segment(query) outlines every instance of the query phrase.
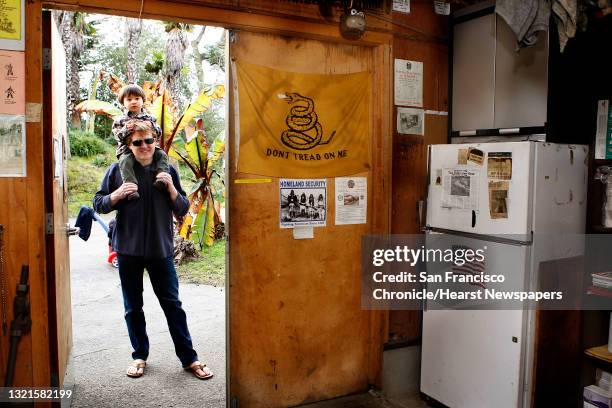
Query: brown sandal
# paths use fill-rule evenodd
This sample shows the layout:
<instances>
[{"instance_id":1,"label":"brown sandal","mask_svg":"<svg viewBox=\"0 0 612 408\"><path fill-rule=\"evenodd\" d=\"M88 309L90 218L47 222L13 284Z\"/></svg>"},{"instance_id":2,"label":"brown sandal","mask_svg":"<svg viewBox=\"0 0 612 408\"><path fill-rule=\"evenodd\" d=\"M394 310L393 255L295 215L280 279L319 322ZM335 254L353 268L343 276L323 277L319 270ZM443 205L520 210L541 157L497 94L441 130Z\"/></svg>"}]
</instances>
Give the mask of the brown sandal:
<instances>
[{"instance_id":1,"label":"brown sandal","mask_svg":"<svg viewBox=\"0 0 612 408\"><path fill-rule=\"evenodd\" d=\"M143 376L146 365L146 361L141 359L136 359L129 365L127 370L126 373L127 376L133 378L138 378Z\"/></svg>"},{"instance_id":2,"label":"brown sandal","mask_svg":"<svg viewBox=\"0 0 612 408\"><path fill-rule=\"evenodd\" d=\"M200 379L205 380L209 379L213 377L213 372L204 364L198 361L193 362L190 366L185 368L186 371L191 371L194 375L196 378ZM205 374L203 376L198 374L198 370L199 368Z\"/></svg>"}]
</instances>

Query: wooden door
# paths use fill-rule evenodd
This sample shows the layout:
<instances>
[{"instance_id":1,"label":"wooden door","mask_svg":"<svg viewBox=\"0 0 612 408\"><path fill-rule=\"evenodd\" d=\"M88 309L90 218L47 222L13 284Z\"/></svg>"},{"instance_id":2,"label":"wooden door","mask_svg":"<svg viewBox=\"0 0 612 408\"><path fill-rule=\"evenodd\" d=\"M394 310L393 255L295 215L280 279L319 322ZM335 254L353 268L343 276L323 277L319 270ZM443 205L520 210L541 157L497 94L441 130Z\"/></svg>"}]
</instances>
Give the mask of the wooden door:
<instances>
[{"instance_id":1,"label":"wooden door","mask_svg":"<svg viewBox=\"0 0 612 408\"><path fill-rule=\"evenodd\" d=\"M271 182L235 183L239 179L262 177L236 172L237 140L235 133L234 108L237 103L233 86L229 86L229 159L228 164L229 198L229 289L229 380L228 401L232 407L284 407L322 400L367 390L370 384L379 383L382 352L382 320L379 313L360 309L360 247L362 235L372 231L385 232L388 225L385 220L388 202L384 188L382 135L389 118L382 118L377 114L388 106L384 95L390 95L383 64L378 65L381 49L258 33L239 32L230 34L230 59L294 72L336 74L369 71L373 78L371 105L372 170L360 175L368 177L368 224L334 226L334 178L328 178L328 226L314 229L314 239L294 240L291 229L279 229L279 180L272 177ZM233 80L230 68L230 85Z\"/></svg>"},{"instance_id":2,"label":"wooden door","mask_svg":"<svg viewBox=\"0 0 612 408\"><path fill-rule=\"evenodd\" d=\"M50 13L46 11L43 14L43 47L48 50L50 65L44 67L43 75L44 109L43 130L45 166L45 199L47 218L46 223L47 264L49 315L49 334L51 375L53 384L62 385L70 352L72 347L72 329L69 256L66 164L67 135L66 112L66 58L59 33Z\"/></svg>"}]
</instances>

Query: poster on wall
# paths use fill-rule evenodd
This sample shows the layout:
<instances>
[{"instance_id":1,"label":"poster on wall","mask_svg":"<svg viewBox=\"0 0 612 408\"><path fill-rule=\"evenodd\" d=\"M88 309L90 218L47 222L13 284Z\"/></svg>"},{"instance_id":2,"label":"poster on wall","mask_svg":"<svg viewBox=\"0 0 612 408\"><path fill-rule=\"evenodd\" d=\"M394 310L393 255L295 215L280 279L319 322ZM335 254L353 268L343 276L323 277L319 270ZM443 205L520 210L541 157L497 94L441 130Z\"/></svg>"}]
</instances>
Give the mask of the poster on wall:
<instances>
[{"instance_id":1,"label":"poster on wall","mask_svg":"<svg viewBox=\"0 0 612 408\"><path fill-rule=\"evenodd\" d=\"M422 62L399 59L395 59L394 91L395 97L395 105L406 106L423 107L423 64Z\"/></svg>"},{"instance_id":2,"label":"poster on wall","mask_svg":"<svg viewBox=\"0 0 612 408\"><path fill-rule=\"evenodd\" d=\"M25 116L7 115L0 115L0 177L26 177L26 140Z\"/></svg>"},{"instance_id":3,"label":"poster on wall","mask_svg":"<svg viewBox=\"0 0 612 408\"><path fill-rule=\"evenodd\" d=\"M0 114L17 115L25 115L25 52L9 51L0 50Z\"/></svg>"},{"instance_id":4,"label":"poster on wall","mask_svg":"<svg viewBox=\"0 0 612 408\"><path fill-rule=\"evenodd\" d=\"M0 49L5 50L14 50L23 51L25 48L25 34L24 30L25 22L25 0L0 0Z\"/></svg>"},{"instance_id":5,"label":"poster on wall","mask_svg":"<svg viewBox=\"0 0 612 408\"><path fill-rule=\"evenodd\" d=\"M232 66L236 73L239 103L235 106L237 115L239 145L237 168L239 172L276 177L309 178L344 176L370 170L371 157L370 140L370 117L371 73L361 72L346 74L308 74L279 70L247 63L243 61L235 61Z\"/></svg>"},{"instance_id":6,"label":"poster on wall","mask_svg":"<svg viewBox=\"0 0 612 408\"><path fill-rule=\"evenodd\" d=\"M365 224L367 221L367 177L339 177L335 179L335 225L360 224Z\"/></svg>"},{"instance_id":7,"label":"poster on wall","mask_svg":"<svg viewBox=\"0 0 612 408\"><path fill-rule=\"evenodd\" d=\"M279 208L280 220L280 228L291 228L301 226L326 226L327 204L327 179L281 179L279 183L280 193L280 204Z\"/></svg>"},{"instance_id":8,"label":"poster on wall","mask_svg":"<svg viewBox=\"0 0 612 408\"><path fill-rule=\"evenodd\" d=\"M407 14L411 13L410 12L410 0L393 0L392 9L392 11Z\"/></svg>"},{"instance_id":9,"label":"poster on wall","mask_svg":"<svg viewBox=\"0 0 612 408\"><path fill-rule=\"evenodd\" d=\"M398 133L403 134L424 135L424 113L423 109L413 108L405 108L399 107L397 114L397 129Z\"/></svg>"}]
</instances>

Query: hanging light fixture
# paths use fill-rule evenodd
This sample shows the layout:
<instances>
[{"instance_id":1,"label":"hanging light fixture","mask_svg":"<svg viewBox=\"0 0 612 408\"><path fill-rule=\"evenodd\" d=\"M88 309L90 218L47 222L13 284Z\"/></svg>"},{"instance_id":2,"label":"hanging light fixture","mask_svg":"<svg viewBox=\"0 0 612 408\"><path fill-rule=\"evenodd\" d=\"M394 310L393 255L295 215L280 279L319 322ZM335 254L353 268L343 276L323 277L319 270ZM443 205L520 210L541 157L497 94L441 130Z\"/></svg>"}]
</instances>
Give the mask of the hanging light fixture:
<instances>
[{"instance_id":1,"label":"hanging light fixture","mask_svg":"<svg viewBox=\"0 0 612 408\"><path fill-rule=\"evenodd\" d=\"M363 12L358 10L357 7L353 7L353 0L351 0L350 5L344 11L340 19L340 32L343 37L350 40L356 40L362 37L365 31L366 24L365 20L365 16Z\"/></svg>"}]
</instances>

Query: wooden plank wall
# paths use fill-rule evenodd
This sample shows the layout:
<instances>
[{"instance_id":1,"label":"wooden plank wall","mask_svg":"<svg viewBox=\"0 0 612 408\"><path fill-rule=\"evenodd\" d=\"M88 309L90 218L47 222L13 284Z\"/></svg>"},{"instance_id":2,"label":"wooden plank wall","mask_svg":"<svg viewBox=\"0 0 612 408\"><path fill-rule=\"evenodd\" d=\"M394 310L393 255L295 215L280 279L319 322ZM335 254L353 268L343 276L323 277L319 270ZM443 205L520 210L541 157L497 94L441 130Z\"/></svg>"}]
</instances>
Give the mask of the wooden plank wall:
<instances>
[{"instance_id":1,"label":"wooden plank wall","mask_svg":"<svg viewBox=\"0 0 612 408\"><path fill-rule=\"evenodd\" d=\"M397 58L423 62L423 103L426 110L447 112L449 96L448 91L448 17L435 15L431 1L411 1L411 14L393 13L393 19L401 30L408 26L416 28L421 34L408 31L394 33L393 48L393 57ZM397 133L396 106L394 110L393 145L392 224L391 230L393 234L419 234L419 219L417 204L419 200L425 200L426 188L426 176L427 146L431 144L446 143L448 130L448 116L429 114L425 116L425 136L403 135ZM389 311L389 344L411 344L419 341L421 334L421 311Z\"/></svg>"},{"instance_id":2,"label":"wooden plank wall","mask_svg":"<svg viewBox=\"0 0 612 408\"><path fill-rule=\"evenodd\" d=\"M12 303L16 287L19 280L21 265L25 264L29 265L29 272L31 312L33 322L31 334L23 337L19 345L14 381L13 385L48 385L50 376L47 311L47 286L45 276L44 190L43 177L43 150L40 121L27 123L26 134L27 178L0 178L0 223L5 227L4 248L6 283L8 294L6 308L9 323L13 316ZM26 103L42 104L41 27L41 3L37 0L28 0L26 4ZM0 330L1 340L2 359L5 363L8 356L9 333L8 328L5 333ZM0 371L0 380L4 382L5 366Z\"/></svg>"},{"instance_id":3,"label":"wooden plank wall","mask_svg":"<svg viewBox=\"0 0 612 408\"><path fill-rule=\"evenodd\" d=\"M236 142L234 118L230 113L229 218L230 398L237 398L241 406L264 407L292 406L367 390L368 385L375 382L380 373L382 342L380 313L360 309L360 248L362 235L376 231L385 233L388 228L388 194L385 190L385 147L381 125L390 120L384 119L385 67L389 68L389 59L376 61L375 48L283 37L273 35L238 32L230 48L232 59L293 71L335 74L368 71L372 73L371 119L372 171L359 175L368 177L369 224L334 226L334 178L328 178L327 225L323 228L315 228L313 240L294 240L291 229L279 229L279 192L278 179L262 184L234 184L235 180L254 176L235 172ZM233 91L228 102L231 107L235 104Z\"/></svg>"},{"instance_id":4,"label":"wooden plank wall","mask_svg":"<svg viewBox=\"0 0 612 408\"><path fill-rule=\"evenodd\" d=\"M446 44L442 41L428 39L416 34L408 25L441 36L446 36L446 19L433 16L431 2L412 2L412 14L408 16L381 14L367 17L368 31L359 42L350 42L341 38L338 32L338 12L330 19L322 18L317 6L269 0L210 2L191 0L172 1L146 0L141 17L165 20L172 18L181 21L220 26L255 32L263 32L375 47L375 60L391 64L393 56L404 58L421 59L425 62L425 103L427 109L446 110L447 103L446 78ZM0 222L5 228L5 251L8 295L7 316L12 316L12 302L21 264L29 264L33 323L32 334L22 340L17 364L19 368L15 383L19 385L46 385L50 383L47 285L45 271L45 246L44 219L45 207L43 178L44 174L41 122L27 123L27 177L23 179L0 179ZM390 108L387 100L393 96L388 85L392 79L391 73L379 70L375 73L387 86L378 91L386 93L381 117L374 117L387 137L374 146L376 159L385 162L382 177L391 177L391 157L383 155L383 151L390 151L392 142L399 155L404 150L407 158L402 166L394 159L394 172L414 178L406 184L402 177L394 177L395 185L394 200L405 203L402 207L411 211L407 214L401 213L399 204L393 208L394 231L411 231L415 228L414 215L410 209L421 195L424 179L416 175L424 167L424 147L427 143L445 140L445 117L427 117L425 138L398 137L390 128ZM28 103L43 103L42 89L41 0L27 0L26 5L26 87ZM52 0L43 2L48 7L130 16L138 16L141 4L138 0ZM387 323L383 314L373 315L369 329L371 339L387 337L377 328ZM375 230L380 230L391 218L388 208L382 207L373 217ZM372 341L369 353L372 367L380 360L378 341ZM2 334L1 348L2 360L6 361L8 335ZM385 183L373 183L372 190L377 194L384 192ZM379 383L380 372L368 374L372 383ZM394 54L386 54L384 44L393 45ZM399 324L414 332L412 321L408 319L409 325ZM392 24L391 18L400 24Z\"/></svg>"}]
</instances>

